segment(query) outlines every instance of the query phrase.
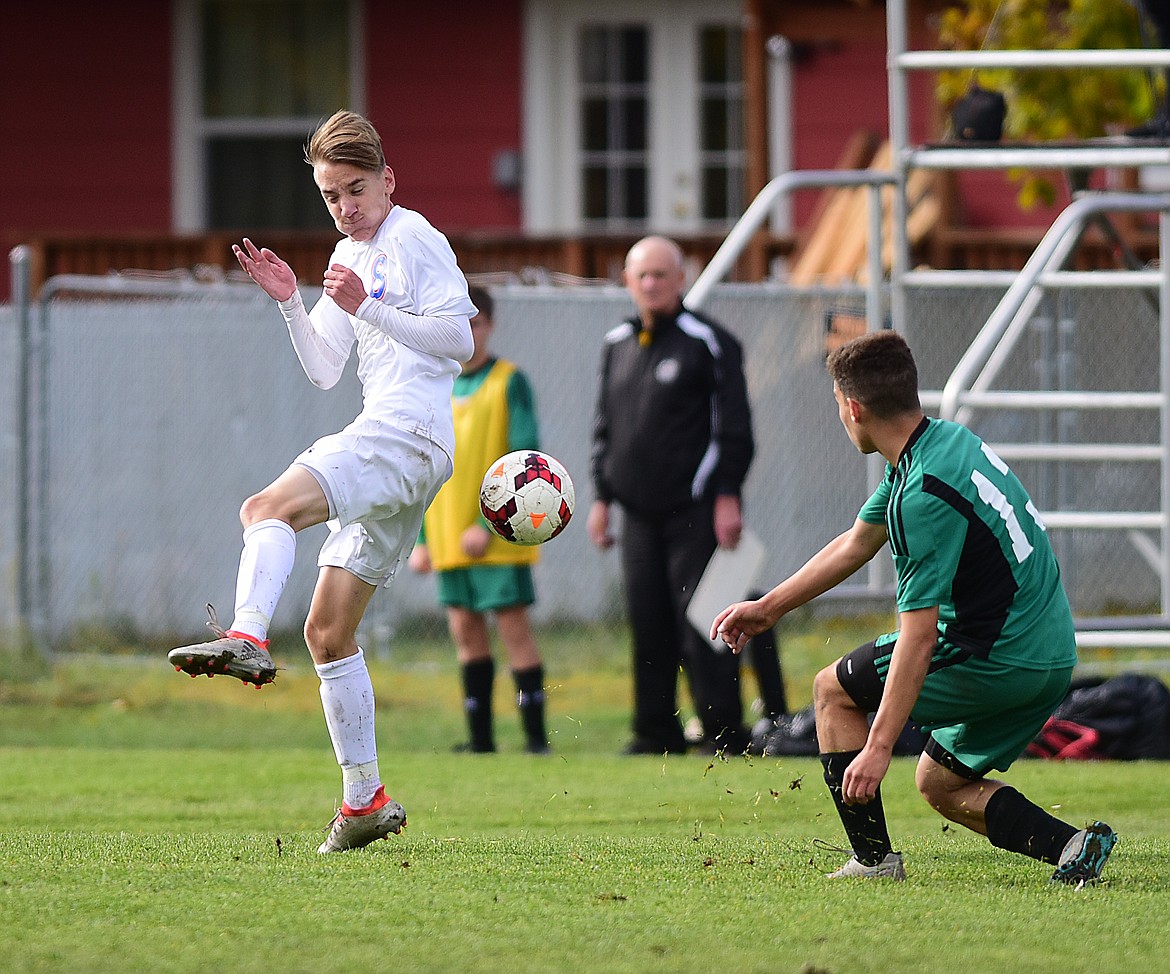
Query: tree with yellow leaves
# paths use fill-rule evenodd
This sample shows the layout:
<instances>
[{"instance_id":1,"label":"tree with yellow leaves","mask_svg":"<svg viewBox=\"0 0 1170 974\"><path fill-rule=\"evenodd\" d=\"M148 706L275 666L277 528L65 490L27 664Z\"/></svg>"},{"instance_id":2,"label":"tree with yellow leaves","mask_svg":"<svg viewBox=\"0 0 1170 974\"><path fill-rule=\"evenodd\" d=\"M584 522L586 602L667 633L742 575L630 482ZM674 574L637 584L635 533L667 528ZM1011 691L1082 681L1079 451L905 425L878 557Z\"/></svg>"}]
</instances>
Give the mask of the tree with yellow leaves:
<instances>
[{"instance_id":1,"label":"tree with yellow leaves","mask_svg":"<svg viewBox=\"0 0 1170 974\"><path fill-rule=\"evenodd\" d=\"M1003 136L1016 141L1045 142L1089 139L1125 132L1152 117L1165 84L1145 69L1067 69L989 70L940 72L936 96L948 109L974 85L1002 93L1007 101ZM1141 49L1151 34L1132 0L969 0L942 13L939 29L940 47L955 50L1050 50ZM1054 199L1053 186L1035 173L1013 172L1012 177L1022 183L1018 201L1025 207Z\"/></svg>"}]
</instances>

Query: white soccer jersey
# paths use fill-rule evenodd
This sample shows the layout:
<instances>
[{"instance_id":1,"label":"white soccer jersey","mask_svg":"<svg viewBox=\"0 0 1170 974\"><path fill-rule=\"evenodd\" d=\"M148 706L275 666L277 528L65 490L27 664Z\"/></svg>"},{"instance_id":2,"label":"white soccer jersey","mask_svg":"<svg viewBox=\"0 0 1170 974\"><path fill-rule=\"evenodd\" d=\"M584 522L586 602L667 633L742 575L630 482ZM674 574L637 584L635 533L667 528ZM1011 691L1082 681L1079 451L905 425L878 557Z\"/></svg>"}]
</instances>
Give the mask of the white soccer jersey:
<instances>
[{"instance_id":1,"label":"white soccer jersey","mask_svg":"<svg viewBox=\"0 0 1170 974\"><path fill-rule=\"evenodd\" d=\"M298 356L308 376L317 385L327 389L338 380L355 342L358 355L358 373L363 389L363 417L373 417L429 439L453 457L454 441L451 407L453 380L474 349L468 318L476 313L448 240L417 212L395 205L370 241L358 242L346 237L336 247L329 263L348 266L361 278L369 296L352 316L324 294L306 317L298 296L281 303Z\"/></svg>"}]
</instances>

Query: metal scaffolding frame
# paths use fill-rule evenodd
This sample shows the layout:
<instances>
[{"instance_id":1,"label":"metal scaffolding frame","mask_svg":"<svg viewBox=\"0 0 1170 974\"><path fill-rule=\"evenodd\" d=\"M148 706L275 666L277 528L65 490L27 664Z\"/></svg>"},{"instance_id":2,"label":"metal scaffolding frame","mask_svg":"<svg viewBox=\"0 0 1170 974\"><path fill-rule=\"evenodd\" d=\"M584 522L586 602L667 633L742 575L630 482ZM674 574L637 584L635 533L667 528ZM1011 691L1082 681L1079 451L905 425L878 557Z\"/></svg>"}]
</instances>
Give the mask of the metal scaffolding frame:
<instances>
[{"instance_id":1,"label":"metal scaffolding frame","mask_svg":"<svg viewBox=\"0 0 1170 974\"><path fill-rule=\"evenodd\" d=\"M940 401L940 415L967 422L975 409L1067 408L1082 409L1138 408L1158 411L1161 442L1147 449L1131 448L1129 458L1160 463L1160 510L1151 512L1043 512L1051 528L1125 529L1138 544L1140 531L1153 529L1161 534L1155 554L1160 581L1160 616L1142 622L1141 627L1124 629L1099 620L1079 629L1077 639L1080 646L1170 647L1170 259L1170 196L1165 194L1099 193L1080 196L1058 217L946 382ZM1109 274L1109 286L1157 287L1159 302L1159 389L1156 393L1022 392L994 393L989 389L1043 295L1073 249L1089 216L1097 212L1158 212L1160 271L1154 276L1137 271ZM891 304L895 322L904 314L906 290L921 279L909 274L909 247L906 235L906 177L911 169L1001 169L1030 166L1052 168L1144 167L1170 164L1170 146L1101 139L1081 146L914 147L909 139L909 72L1003 68L1038 70L1058 68L1170 68L1170 50L966 51L909 51L905 0L891 0L887 5L890 137L897 176L893 207L894 247ZM1115 444L997 444L1004 454L1076 462L1098 461L1118 456ZM1092 273L1064 279L1065 286L1103 286Z\"/></svg>"},{"instance_id":2,"label":"metal scaffolding frame","mask_svg":"<svg viewBox=\"0 0 1170 974\"><path fill-rule=\"evenodd\" d=\"M1007 458L1077 462L1123 459L1160 463L1160 511L1055 511L1042 514L1050 527L1126 530L1160 576L1160 612L1157 617L1122 620L1084 620L1077 633L1079 646L1170 648L1170 193L1083 193L1059 216L1019 275L992 271L911 271L906 183L911 170L1005 169L1014 167L1077 168L1170 166L1170 145L1123 139L1096 140L1079 145L989 146L915 146L910 142L909 72L990 68L1040 70L1058 68L1169 68L1170 50L965 51L909 51L906 0L889 0L887 7L887 60L889 80L889 135L893 160L893 174L868 171L790 172L773 179L754 200L687 294L686 305L699 308L717 282L725 277L778 198L802 187L867 186L869 190L867 328L881 327L883 298L888 294L890 319L896 327L907 320L907 290L918 286L955 287L992 283L1007 284L1007 291L941 391L924 391L923 402L939 408L940 415L966 422L975 409L1145 409L1159 412L1160 443L1134 445L1037 443L993 445ZM1159 388L1157 392L994 392L990 387L1047 288L1131 287L1157 290L1159 312ZM1089 218L1106 212L1139 212L1159 214L1160 270L1077 272L1062 269ZM881 282L882 186L892 185L892 265L888 286ZM1143 531L1160 532L1160 545L1152 545Z\"/></svg>"}]
</instances>

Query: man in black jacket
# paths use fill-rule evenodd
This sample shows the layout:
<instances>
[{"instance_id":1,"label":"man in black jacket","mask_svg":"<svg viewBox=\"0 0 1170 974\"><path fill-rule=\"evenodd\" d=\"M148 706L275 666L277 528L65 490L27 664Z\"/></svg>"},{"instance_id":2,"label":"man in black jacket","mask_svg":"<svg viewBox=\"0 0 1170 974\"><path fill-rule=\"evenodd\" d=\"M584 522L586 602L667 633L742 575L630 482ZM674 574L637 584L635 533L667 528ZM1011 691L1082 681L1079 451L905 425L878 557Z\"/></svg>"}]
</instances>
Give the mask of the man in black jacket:
<instances>
[{"instance_id":1,"label":"man in black jacket","mask_svg":"<svg viewBox=\"0 0 1170 974\"><path fill-rule=\"evenodd\" d=\"M742 532L741 488L755 450L740 345L724 328L682 307L684 278L682 250L671 240L652 236L639 241L628 253L622 278L639 313L607 334L602 357L591 462L595 499L587 520L591 540L603 550L615 544L610 529L610 504L616 502L623 507L621 561L634 646L634 735L626 753L683 752L686 746L676 704L678 667L683 664L708 745L741 753L747 742L735 655L714 650L685 619L686 606L716 546L735 548Z\"/></svg>"}]
</instances>

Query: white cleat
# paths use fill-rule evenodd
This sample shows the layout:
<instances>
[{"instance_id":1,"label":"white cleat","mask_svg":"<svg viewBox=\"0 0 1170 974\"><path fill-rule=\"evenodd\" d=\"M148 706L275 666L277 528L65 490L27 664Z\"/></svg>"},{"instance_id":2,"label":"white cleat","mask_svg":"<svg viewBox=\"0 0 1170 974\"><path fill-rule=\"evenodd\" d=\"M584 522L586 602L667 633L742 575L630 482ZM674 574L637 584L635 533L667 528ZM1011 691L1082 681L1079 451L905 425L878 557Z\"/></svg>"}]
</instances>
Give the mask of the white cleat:
<instances>
[{"instance_id":1,"label":"white cleat","mask_svg":"<svg viewBox=\"0 0 1170 974\"><path fill-rule=\"evenodd\" d=\"M344 803L328 827L329 835L318 849L318 853L323 854L361 848L377 840L388 838L390 834L399 834L406 823L406 815L401 805L388 797L381 785L369 806L355 810Z\"/></svg>"},{"instance_id":2,"label":"white cleat","mask_svg":"<svg viewBox=\"0 0 1170 974\"><path fill-rule=\"evenodd\" d=\"M890 851L878 864L870 866L862 863L855 857L851 858L839 869L826 875L829 878L861 878L865 879L886 878L901 882L906 880L902 854Z\"/></svg>"},{"instance_id":3,"label":"white cleat","mask_svg":"<svg viewBox=\"0 0 1170 974\"><path fill-rule=\"evenodd\" d=\"M225 630L219 626L213 606L208 603L209 620L207 624L218 637L212 641L176 648L168 653L168 660L177 670L193 677L201 675L227 675L259 688L274 680L276 673L276 667L268 651L268 641L261 643L244 634Z\"/></svg>"}]
</instances>

